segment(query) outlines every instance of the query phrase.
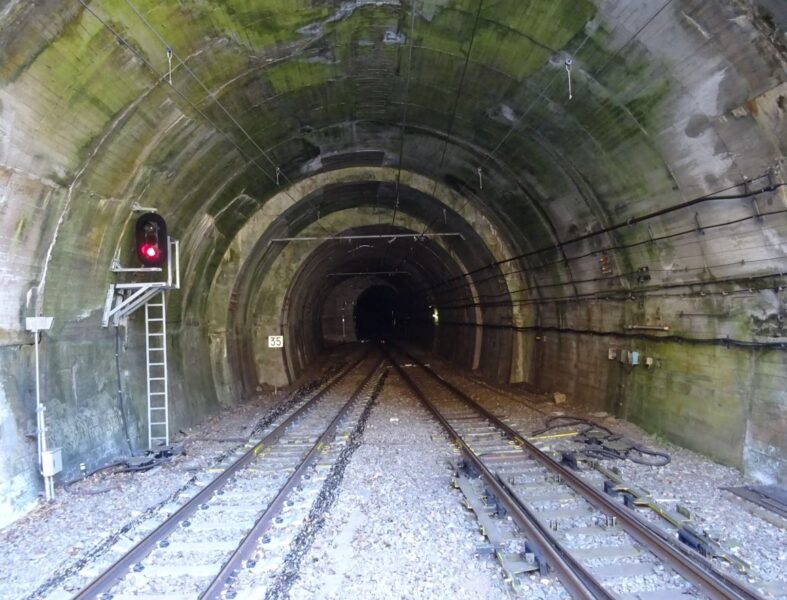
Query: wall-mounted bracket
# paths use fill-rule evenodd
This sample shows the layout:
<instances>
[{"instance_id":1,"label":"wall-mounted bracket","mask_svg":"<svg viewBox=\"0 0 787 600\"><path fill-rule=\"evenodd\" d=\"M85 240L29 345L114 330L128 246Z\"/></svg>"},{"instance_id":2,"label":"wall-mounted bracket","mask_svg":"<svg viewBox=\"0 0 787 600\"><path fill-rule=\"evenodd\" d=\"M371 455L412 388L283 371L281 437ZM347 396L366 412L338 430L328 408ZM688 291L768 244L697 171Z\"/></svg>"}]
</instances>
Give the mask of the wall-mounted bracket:
<instances>
[{"instance_id":1,"label":"wall-mounted bracket","mask_svg":"<svg viewBox=\"0 0 787 600\"><path fill-rule=\"evenodd\" d=\"M762 220L762 215L759 208L756 197L752 196L752 203L755 215L757 220L760 221Z\"/></svg>"},{"instance_id":2,"label":"wall-mounted bracket","mask_svg":"<svg viewBox=\"0 0 787 600\"><path fill-rule=\"evenodd\" d=\"M142 212L144 213L149 212L158 213L158 209L154 207L143 207L138 202L134 202L131 207L131 212Z\"/></svg>"},{"instance_id":3,"label":"wall-mounted bracket","mask_svg":"<svg viewBox=\"0 0 787 600\"><path fill-rule=\"evenodd\" d=\"M117 258L113 258L110 268L111 271L116 273L123 272L160 272L163 270L159 267L148 267L130 268L122 266Z\"/></svg>"},{"instance_id":4,"label":"wall-mounted bracket","mask_svg":"<svg viewBox=\"0 0 787 600\"><path fill-rule=\"evenodd\" d=\"M179 289L180 285L179 256L179 241L168 237L169 252L167 258L167 281L159 281L139 283L115 283L110 285L107 293L102 320L102 326L107 327L111 324L119 327L120 321L144 305L150 299L160 292L172 289ZM113 260L110 270L117 273L138 272L160 273L162 268L126 268L121 266L117 260Z\"/></svg>"},{"instance_id":5,"label":"wall-mounted bracket","mask_svg":"<svg viewBox=\"0 0 787 600\"><path fill-rule=\"evenodd\" d=\"M705 233L703 229L699 218L699 214L695 212L694 217L696 226L696 230L698 234L704 235L704 232Z\"/></svg>"}]
</instances>

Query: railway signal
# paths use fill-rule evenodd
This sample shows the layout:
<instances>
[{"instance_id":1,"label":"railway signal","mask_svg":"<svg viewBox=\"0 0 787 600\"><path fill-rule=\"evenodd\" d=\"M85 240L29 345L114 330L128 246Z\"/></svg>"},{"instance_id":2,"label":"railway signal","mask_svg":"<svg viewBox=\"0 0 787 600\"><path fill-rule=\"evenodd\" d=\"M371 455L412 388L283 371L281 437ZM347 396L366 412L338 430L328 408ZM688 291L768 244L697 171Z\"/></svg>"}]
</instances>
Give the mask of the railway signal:
<instances>
[{"instance_id":1,"label":"railway signal","mask_svg":"<svg viewBox=\"0 0 787 600\"><path fill-rule=\"evenodd\" d=\"M165 220L158 214L150 212L144 214L137 219L135 227L135 244L136 254L143 267L160 267L166 263L167 257L167 229Z\"/></svg>"}]
</instances>

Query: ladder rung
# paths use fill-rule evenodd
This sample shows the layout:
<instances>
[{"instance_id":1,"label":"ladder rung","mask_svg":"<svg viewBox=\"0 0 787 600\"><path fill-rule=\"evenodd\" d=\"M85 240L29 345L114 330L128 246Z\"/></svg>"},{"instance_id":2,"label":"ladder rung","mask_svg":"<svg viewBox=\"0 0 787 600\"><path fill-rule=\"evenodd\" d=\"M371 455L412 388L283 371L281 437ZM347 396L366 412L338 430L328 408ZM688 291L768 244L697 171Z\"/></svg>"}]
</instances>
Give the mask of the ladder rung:
<instances>
[{"instance_id":1,"label":"ladder rung","mask_svg":"<svg viewBox=\"0 0 787 600\"><path fill-rule=\"evenodd\" d=\"M149 395L166 395L167 392L150 392Z\"/></svg>"},{"instance_id":2,"label":"ladder rung","mask_svg":"<svg viewBox=\"0 0 787 600\"><path fill-rule=\"evenodd\" d=\"M153 406L149 407L149 410L167 410L167 408L166 406L160 407L156 407Z\"/></svg>"},{"instance_id":3,"label":"ladder rung","mask_svg":"<svg viewBox=\"0 0 787 600\"><path fill-rule=\"evenodd\" d=\"M159 362L152 362L154 363L149 363L148 367L149 366L163 366L167 363Z\"/></svg>"},{"instance_id":4,"label":"ladder rung","mask_svg":"<svg viewBox=\"0 0 787 600\"><path fill-rule=\"evenodd\" d=\"M163 336L166 334L162 333L149 333L147 334L149 337L156 336Z\"/></svg>"},{"instance_id":5,"label":"ladder rung","mask_svg":"<svg viewBox=\"0 0 787 600\"><path fill-rule=\"evenodd\" d=\"M151 381L162 381L166 380L166 377L149 377L148 380Z\"/></svg>"},{"instance_id":6,"label":"ladder rung","mask_svg":"<svg viewBox=\"0 0 787 600\"><path fill-rule=\"evenodd\" d=\"M162 322L166 319L162 318L154 318L148 317L147 320L149 322Z\"/></svg>"},{"instance_id":7,"label":"ladder rung","mask_svg":"<svg viewBox=\"0 0 787 600\"><path fill-rule=\"evenodd\" d=\"M166 426L167 424L167 422L165 421L163 422L151 422L150 425L153 426Z\"/></svg>"},{"instance_id":8,"label":"ladder rung","mask_svg":"<svg viewBox=\"0 0 787 600\"><path fill-rule=\"evenodd\" d=\"M163 347L151 347L147 349L149 352L158 351L160 352L165 350L165 348Z\"/></svg>"}]
</instances>

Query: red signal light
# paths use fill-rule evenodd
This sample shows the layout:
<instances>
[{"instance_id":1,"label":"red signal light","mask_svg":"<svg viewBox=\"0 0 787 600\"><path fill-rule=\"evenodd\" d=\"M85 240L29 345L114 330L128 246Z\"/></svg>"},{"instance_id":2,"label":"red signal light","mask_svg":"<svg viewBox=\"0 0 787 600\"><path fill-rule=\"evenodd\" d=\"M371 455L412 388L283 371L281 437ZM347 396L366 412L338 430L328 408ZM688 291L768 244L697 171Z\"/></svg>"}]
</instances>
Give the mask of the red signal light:
<instances>
[{"instance_id":1,"label":"red signal light","mask_svg":"<svg viewBox=\"0 0 787 600\"><path fill-rule=\"evenodd\" d=\"M156 213L146 213L138 218L135 227L135 246L138 259L144 267L160 267L167 263L167 230L165 220Z\"/></svg>"}]
</instances>

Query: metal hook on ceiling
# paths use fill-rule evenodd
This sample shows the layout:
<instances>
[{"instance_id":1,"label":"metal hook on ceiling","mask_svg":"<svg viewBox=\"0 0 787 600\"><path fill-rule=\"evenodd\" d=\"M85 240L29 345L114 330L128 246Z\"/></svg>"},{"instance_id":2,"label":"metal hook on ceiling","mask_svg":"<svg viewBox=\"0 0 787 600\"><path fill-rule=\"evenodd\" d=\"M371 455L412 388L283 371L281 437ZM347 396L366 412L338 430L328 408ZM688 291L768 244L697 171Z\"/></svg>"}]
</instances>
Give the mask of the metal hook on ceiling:
<instances>
[{"instance_id":1,"label":"metal hook on ceiling","mask_svg":"<svg viewBox=\"0 0 787 600\"><path fill-rule=\"evenodd\" d=\"M166 48L166 54L168 61L169 68L168 71L168 80L170 85L172 85L172 65L173 51L172 47L168 46Z\"/></svg>"}]
</instances>

